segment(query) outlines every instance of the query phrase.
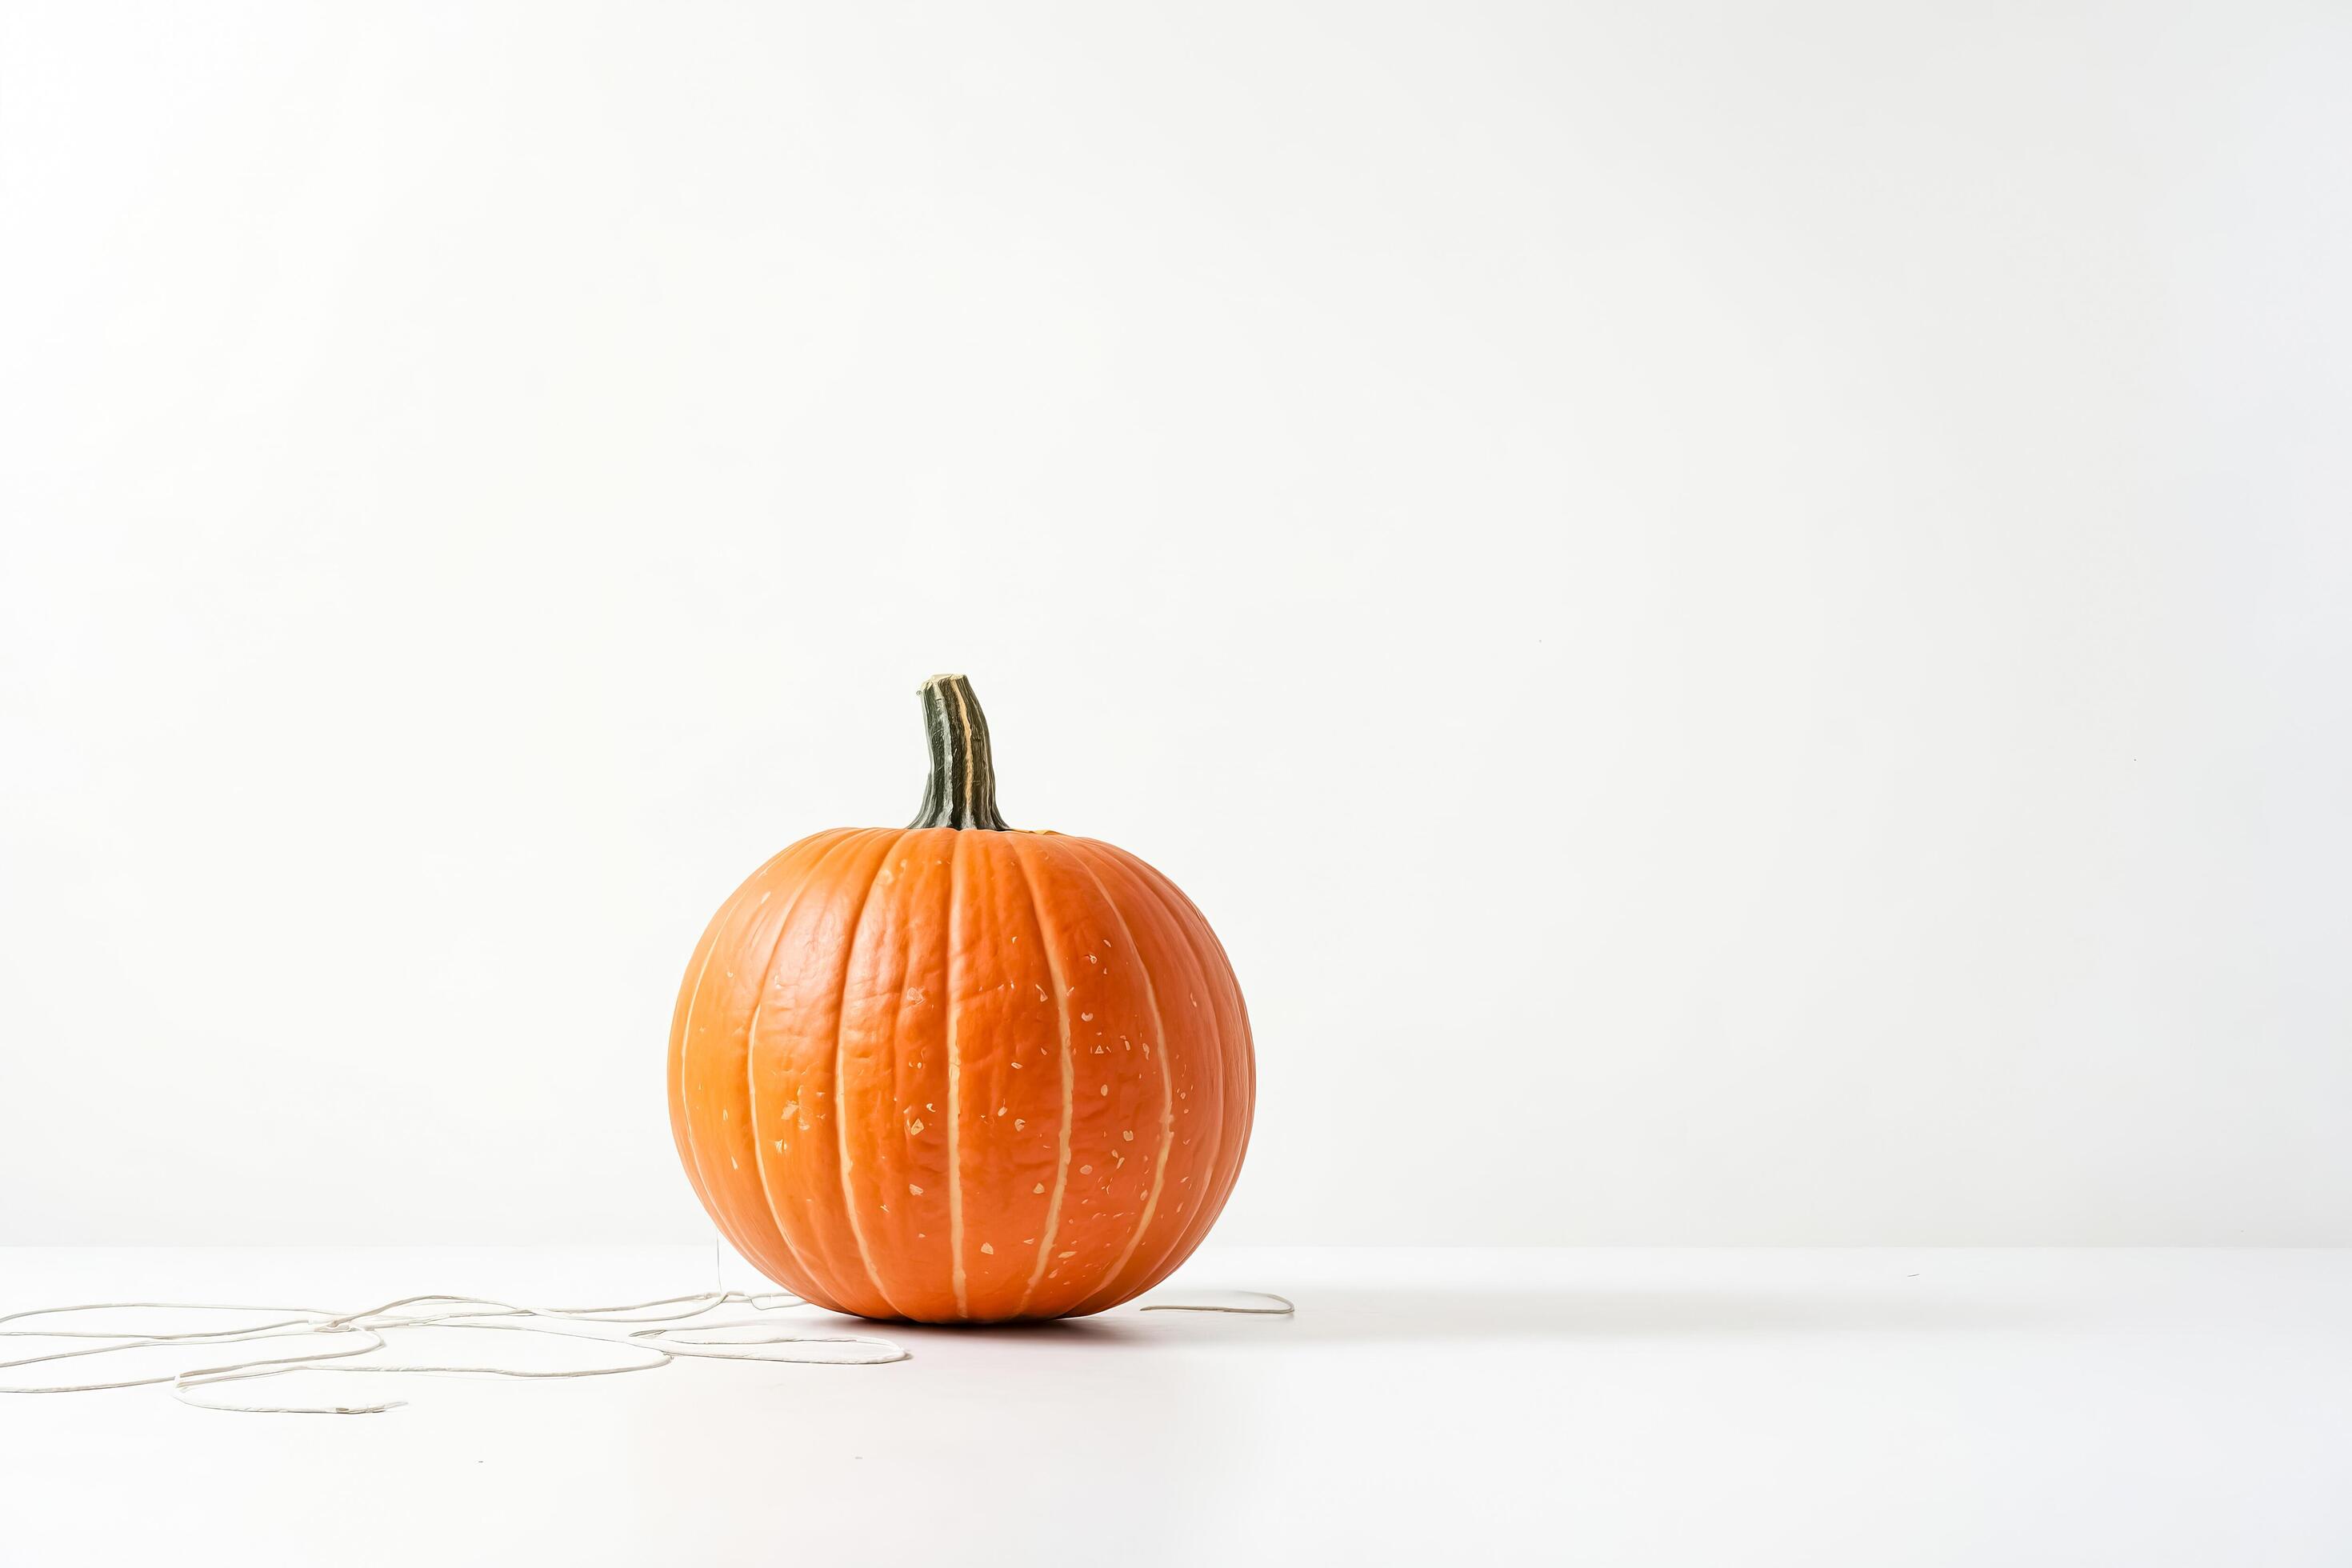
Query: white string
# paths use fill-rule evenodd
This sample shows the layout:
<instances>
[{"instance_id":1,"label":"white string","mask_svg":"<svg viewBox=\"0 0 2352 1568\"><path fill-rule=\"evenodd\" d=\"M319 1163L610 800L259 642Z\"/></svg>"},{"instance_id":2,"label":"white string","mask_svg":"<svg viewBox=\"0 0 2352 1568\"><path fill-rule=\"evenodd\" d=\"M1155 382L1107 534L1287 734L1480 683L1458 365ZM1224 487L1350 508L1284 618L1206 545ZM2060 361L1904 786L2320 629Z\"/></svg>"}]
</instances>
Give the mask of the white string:
<instances>
[{"instance_id":1,"label":"white string","mask_svg":"<svg viewBox=\"0 0 2352 1568\"><path fill-rule=\"evenodd\" d=\"M1244 1290L1232 1293L1276 1303L1273 1306L1256 1307L1219 1304L1172 1302L1145 1302L1137 1309L1142 1311L1181 1311L1249 1315L1296 1316L1296 1305L1286 1298L1273 1293Z\"/></svg>"},{"instance_id":2,"label":"white string","mask_svg":"<svg viewBox=\"0 0 2352 1568\"><path fill-rule=\"evenodd\" d=\"M655 1370L684 1358L820 1365L878 1365L911 1359L908 1352L888 1341L868 1336L766 1332L752 1338L691 1337L771 1328L758 1319L698 1321L722 1307L740 1306L763 1314L807 1303L786 1291L721 1290L597 1307L535 1307L439 1292L406 1296L365 1311L338 1314L313 1308L145 1301L105 1302L29 1309L0 1315L0 1324L106 1310L226 1311L278 1314L272 1321L236 1328L157 1332L40 1328L0 1328L0 1338L79 1339L105 1342L0 1362L0 1371L173 1344L202 1350L278 1340L331 1339L332 1346L306 1353L263 1357L138 1378L70 1384L0 1385L0 1394L70 1394L169 1384L174 1397L194 1407L229 1413L306 1415L374 1415L403 1407L406 1400L317 1405L228 1404L191 1396L196 1390L301 1373L503 1377L528 1380L577 1379ZM389 1348L388 1333L435 1329L527 1333L600 1342L650 1357L626 1364L550 1370L439 1363L341 1364ZM1174 1302L1143 1302L1139 1310L1291 1316L1296 1305L1272 1293L1241 1291L1274 1306ZM765 1346L859 1346L863 1352L777 1353ZM593 1324L617 1328L639 1324L622 1337L582 1331ZM402 1311L437 1304L443 1310ZM346 1347L346 1335L367 1342Z\"/></svg>"},{"instance_id":3,"label":"white string","mask_svg":"<svg viewBox=\"0 0 2352 1568\"><path fill-rule=\"evenodd\" d=\"M595 1377L654 1370L683 1358L841 1365L873 1365L910 1359L897 1344L866 1336L770 1333L752 1341L652 1342L677 1331L671 1326L733 1305L765 1313L804 1303L790 1292L718 1291L598 1307L533 1307L440 1292L408 1296L362 1312L337 1314L316 1309L216 1303L107 1302L26 1310L0 1316L0 1325L102 1310L243 1311L278 1314L272 1321L233 1329L152 1332L16 1327L0 1329L0 1337L72 1338L107 1342L0 1362L0 1371L171 1344L203 1349L266 1341L334 1338L332 1348L205 1366L154 1376L70 1384L0 1385L0 1394L64 1394L169 1384L175 1398L200 1408L237 1413L345 1415L380 1414L404 1405L402 1399L365 1405L261 1405L190 1397L194 1390L299 1373L484 1376L542 1380ZM528 1333L601 1342L638 1353L642 1359L620 1365L549 1370L440 1363L339 1364L388 1348L387 1333L436 1328ZM760 1348L799 1344L863 1346L866 1354L798 1354ZM701 1331L768 1327L756 1319L696 1323ZM635 1326L625 1337L583 1331L592 1325ZM347 1349L341 1342L345 1335L366 1342Z\"/></svg>"}]
</instances>

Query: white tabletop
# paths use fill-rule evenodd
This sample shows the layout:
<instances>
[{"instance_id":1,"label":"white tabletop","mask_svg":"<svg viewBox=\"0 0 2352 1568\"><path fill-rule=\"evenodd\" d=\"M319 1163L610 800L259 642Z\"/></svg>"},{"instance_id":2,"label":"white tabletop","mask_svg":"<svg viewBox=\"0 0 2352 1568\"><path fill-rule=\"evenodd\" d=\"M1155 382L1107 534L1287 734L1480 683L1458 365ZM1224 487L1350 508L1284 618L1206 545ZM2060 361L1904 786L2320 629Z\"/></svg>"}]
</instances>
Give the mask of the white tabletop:
<instances>
[{"instance_id":1,"label":"white tabletop","mask_svg":"<svg viewBox=\"0 0 2352 1568\"><path fill-rule=\"evenodd\" d=\"M802 1308L798 1319L878 1333L913 1352L905 1363L859 1368L689 1363L640 1374L541 1384L451 1378L286 1378L222 1391L326 1401L396 1394L407 1407L361 1418L202 1413L155 1389L0 1400L0 1560L26 1568L144 1561L252 1564L1171 1563L1984 1564L2292 1565L2352 1563L2352 1253L2338 1251L1550 1251L1250 1249L1206 1252L1155 1300L1193 1299L1216 1287L1280 1290L1298 1302L1295 1320L1134 1312L1008 1331L866 1326ZM348 1310L427 1289L553 1304L635 1300L710 1287L708 1248L529 1250L37 1250L0 1251L0 1309L123 1298L273 1302ZM565 1348L505 1336L516 1364L562 1364ZM0 1381L58 1380L87 1361L0 1373ZM46 1347L0 1340L0 1361Z\"/></svg>"}]
</instances>

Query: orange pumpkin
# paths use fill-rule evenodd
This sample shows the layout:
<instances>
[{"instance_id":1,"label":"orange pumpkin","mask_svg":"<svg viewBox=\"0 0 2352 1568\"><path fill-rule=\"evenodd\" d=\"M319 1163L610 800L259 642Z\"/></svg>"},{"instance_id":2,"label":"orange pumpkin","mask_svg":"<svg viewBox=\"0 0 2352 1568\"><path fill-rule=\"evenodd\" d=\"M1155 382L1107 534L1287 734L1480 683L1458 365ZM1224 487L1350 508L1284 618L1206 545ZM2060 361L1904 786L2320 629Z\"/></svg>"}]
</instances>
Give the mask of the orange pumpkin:
<instances>
[{"instance_id":1,"label":"orange pumpkin","mask_svg":"<svg viewBox=\"0 0 2352 1568\"><path fill-rule=\"evenodd\" d=\"M908 829L838 828L801 840L755 872L715 916L688 965L674 1018L669 1065L673 1132L688 1174L713 1221L739 1251L777 1283L824 1306L869 1318L978 1322L1089 1314L1134 1298L1191 1254L1221 1211L1243 1162L1255 1101L1254 1061L1246 1010L1224 952L1203 918L1173 884L1132 854L1090 838L1008 829L997 814L987 728L968 680L942 675L923 686L932 771L922 811Z\"/></svg>"}]
</instances>

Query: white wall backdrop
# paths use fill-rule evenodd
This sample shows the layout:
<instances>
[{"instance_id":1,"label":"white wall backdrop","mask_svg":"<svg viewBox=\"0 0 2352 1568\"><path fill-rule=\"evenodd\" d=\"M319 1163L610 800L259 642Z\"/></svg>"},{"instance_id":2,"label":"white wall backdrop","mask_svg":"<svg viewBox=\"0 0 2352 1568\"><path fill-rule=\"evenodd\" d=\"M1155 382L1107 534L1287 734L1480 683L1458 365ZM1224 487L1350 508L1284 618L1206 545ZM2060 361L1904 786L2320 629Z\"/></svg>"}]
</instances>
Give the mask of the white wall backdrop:
<instances>
[{"instance_id":1,"label":"white wall backdrop","mask_svg":"<svg viewBox=\"0 0 2352 1568\"><path fill-rule=\"evenodd\" d=\"M704 919L761 858L821 826L903 821L921 792L917 680L961 668L990 703L1012 820L1113 838L1169 870L1219 924L1254 1005L1263 1077L1258 1135L1227 1241L2352 1243L2352 15L2336 4L831 5L0 3L0 1242L689 1239L709 1235L669 1150L660 1065L675 986Z\"/></svg>"}]
</instances>

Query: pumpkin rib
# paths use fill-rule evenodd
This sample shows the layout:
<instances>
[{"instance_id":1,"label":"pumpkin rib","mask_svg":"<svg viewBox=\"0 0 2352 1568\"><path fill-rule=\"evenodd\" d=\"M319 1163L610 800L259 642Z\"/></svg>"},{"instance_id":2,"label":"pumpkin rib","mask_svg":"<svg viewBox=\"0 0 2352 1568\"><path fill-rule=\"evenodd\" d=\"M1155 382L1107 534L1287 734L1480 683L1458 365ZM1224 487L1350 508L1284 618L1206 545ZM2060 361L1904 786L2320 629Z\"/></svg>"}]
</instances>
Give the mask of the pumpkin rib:
<instances>
[{"instance_id":1,"label":"pumpkin rib","mask_svg":"<svg viewBox=\"0 0 2352 1568\"><path fill-rule=\"evenodd\" d=\"M842 1247L843 1230L850 1226L845 1205L837 1208L821 1190L824 1118L840 1115L837 1104L826 1109L803 1111L814 1119L812 1139L793 1152L808 1163L801 1166L805 1248L828 1289L855 1314L875 1318L882 1313L853 1304L861 1300L882 1304L858 1280L865 1260L848 1257L858 1249L853 1228L850 1247ZM782 1025L788 1043L778 1058L806 1106L822 1106L838 1092L838 1081L831 1078L835 1056L810 1021L820 1016L823 1002L837 992L804 968L802 989L785 991L799 1003ZM898 829L856 829L841 861L829 860L821 876L811 877L813 904L804 901L793 910L794 922L807 917L812 934L861 921L866 903L862 895L853 901L856 860L869 857L879 865L878 850ZM855 955L845 944L835 955L845 975ZM838 1162L838 1142L830 1148Z\"/></svg>"},{"instance_id":2,"label":"pumpkin rib","mask_svg":"<svg viewBox=\"0 0 2352 1568\"><path fill-rule=\"evenodd\" d=\"M952 1321L954 1307L946 1258L950 1248L949 1174L942 1163L946 1132L936 1109L924 1108L929 1120L908 1123L925 1100L945 1101L945 1020L948 1009L947 905L950 840L934 830L908 829L887 858L891 900L880 907L893 921L893 937L877 942L889 964L869 979L892 981L888 1003L870 1005L878 1048L859 1068L866 1085L856 1102L868 1110L854 1126L863 1176L852 1186L853 1202L876 1201L883 1217L870 1220L873 1263L904 1317L914 1321ZM919 999L909 1002L919 972L924 977Z\"/></svg>"},{"instance_id":3,"label":"pumpkin rib","mask_svg":"<svg viewBox=\"0 0 2352 1568\"><path fill-rule=\"evenodd\" d=\"M1233 1023L1243 1048L1235 1056L1230 1079L1238 1089L1238 1141L1234 1158L1223 1165L1223 1177L1214 1204L1202 1217L1202 1237L1219 1216L1237 1184L1255 1116L1256 1095L1255 1061L1246 1001L1228 954L1211 923L1181 889L1154 870L1152 874L1170 897L1190 913L1196 936L1215 961L1214 973L1220 990L1230 998Z\"/></svg>"},{"instance_id":4,"label":"pumpkin rib","mask_svg":"<svg viewBox=\"0 0 2352 1568\"><path fill-rule=\"evenodd\" d=\"M1202 1200L1216 1177L1225 1121L1222 1095L1226 1074L1227 1032L1218 1026L1213 1011L1206 1023L1191 1022L1192 1092L1200 1094L1200 1103L1189 1105L1184 1115L1207 1117L1211 1128L1206 1150L1192 1153L1185 1185L1196 1175L1206 1177L1200 1192L1180 1196L1172 1216L1177 1221L1170 1238L1148 1260L1118 1300L1138 1296L1187 1258L1197 1244L1197 1236L1187 1241L1193 1221L1184 1214L1187 1204ZM1205 962L1179 913L1156 894L1151 881L1097 841L1080 839L1074 841L1100 875L1106 870L1120 879L1135 901L1138 916L1149 915L1159 940L1169 946L1167 954L1183 966L1194 1020L1198 1018L1197 993L1210 989ZM1187 1139L1185 1148L1194 1148L1195 1139Z\"/></svg>"},{"instance_id":5,"label":"pumpkin rib","mask_svg":"<svg viewBox=\"0 0 2352 1568\"><path fill-rule=\"evenodd\" d=\"M878 1297L892 1312L903 1317L907 1315L884 1288L859 1225L850 1187L849 1117L847 1110L847 1079L843 1068L848 1005L848 991L857 957L857 944L866 916L882 884L879 878L907 836L907 830L898 830L877 861L846 942L839 998L836 1007L833 1115L836 1131L837 1170L843 1211L861 1263ZM896 1020L892 1026L895 1044Z\"/></svg>"},{"instance_id":6,"label":"pumpkin rib","mask_svg":"<svg viewBox=\"0 0 2352 1568\"><path fill-rule=\"evenodd\" d=\"M1045 1272L1058 1236L1061 1207L1066 1195L1071 1162L1071 1138L1075 1113L1074 1065L1066 992L1056 950L1060 933L1050 927L1024 853L1018 838L1009 840L1012 855L1028 895L1055 997L1059 1047L1062 1106L1056 1180L1048 1202L1045 1225L1041 1231L1036 1262L1013 1315L1024 1314Z\"/></svg>"},{"instance_id":7,"label":"pumpkin rib","mask_svg":"<svg viewBox=\"0 0 2352 1568\"><path fill-rule=\"evenodd\" d=\"M822 1277L791 1238L769 1186L757 1121L757 1028L790 924L809 885L838 843L820 857L795 888L780 921L768 959L761 968L759 997L746 1029L746 1117L753 1131L754 1173L761 1199L783 1248L805 1280L813 1282ZM845 1311L827 1290L799 1292L832 1310ZM855 835L844 835L845 843Z\"/></svg>"},{"instance_id":8,"label":"pumpkin rib","mask_svg":"<svg viewBox=\"0 0 2352 1568\"><path fill-rule=\"evenodd\" d=\"M960 1142L961 1110L961 1062L957 1022L960 1006L958 972L961 949L962 863L965 836L958 832L950 855L948 976L945 1039L948 1070L948 1142L950 1277L958 1319L970 1318L966 1272L963 1258L962 1181Z\"/></svg>"},{"instance_id":9,"label":"pumpkin rib","mask_svg":"<svg viewBox=\"0 0 2352 1568\"><path fill-rule=\"evenodd\" d=\"M1075 846L1055 846L1055 851L1078 866L1101 895L1141 973L1157 1045L1157 1059L1162 1085L1161 1142L1151 1185L1132 1236L1099 1287L1070 1308L1068 1316L1088 1312L1088 1302L1108 1293L1111 1298L1107 1306L1127 1298L1117 1293L1116 1286L1149 1230L1160 1199L1173 1143L1174 1116L1174 1088L1169 1062L1168 1034L1149 962L1123 910L1085 854Z\"/></svg>"},{"instance_id":10,"label":"pumpkin rib","mask_svg":"<svg viewBox=\"0 0 2352 1568\"><path fill-rule=\"evenodd\" d=\"M1233 1153L1228 1158L1222 1150L1214 1171L1215 1190L1202 1197L1183 1249L1160 1273L1162 1279L1198 1246L1220 1216L1238 1180L1254 1120L1255 1095L1254 1061L1245 1003L1228 958L1213 931L1181 889L1129 854L1183 925L1188 942L1194 944L1212 987L1213 1004L1223 999L1218 1027L1220 1037L1237 1039L1240 1049L1221 1056L1220 1104L1222 1137L1231 1138Z\"/></svg>"},{"instance_id":11,"label":"pumpkin rib","mask_svg":"<svg viewBox=\"0 0 2352 1568\"><path fill-rule=\"evenodd\" d=\"M827 902L839 895L845 877L854 875L855 860L888 829L852 829L821 864L813 868L780 930L770 970L772 982L793 962L785 950L797 922L804 917L821 924L827 913ZM802 1216L803 1235L795 1241L787 1234L789 1209L777 1206L761 1173L761 1196L766 1208L812 1276L843 1304L841 1310L865 1316L850 1302L856 1295L854 1272L842 1265L836 1239L828 1228L829 1212L820 1206ZM771 1066L782 1065L802 1099L824 1100L827 1090L820 1089L811 1098L805 1086L813 1078L799 1062L802 1041L788 1021L783 1043L771 1050ZM822 1131L814 1131L812 1140L822 1140Z\"/></svg>"},{"instance_id":12,"label":"pumpkin rib","mask_svg":"<svg viewBox=\"0 0 2352 1568\"><path fill-rule=\"evenodd\" d=\"M776 985L776 970L783 960L783 945L813 886L819 886L835 858L869 838L871 830L845 826L838 837L807 864L776 922L776 935L760 969L760 992L743 1030L743 1121L751 1131L751 1182L760 1192L760 1209L776 1233L776 1245L813 1289L792 1289L834 1311L854 1311L824 1259L795 1241L767 1180L767 1163L760 1144L760 1024L767 1014L767 1000Z\"/></svg>"},{"instance_id":13,"label":"pumpkin rib","mask_svg":"<svg viewBox=\"0 0 2352 1568\"><path fill-rule=\"evenodd\" d=\"M706 1169L706 1154L703 1136L697 1131L691 1105L686 1097L685 1081L694 1049L690 1026L711 963L729 935L729 924L741 910L744 900L779 864L807 847L806 840L782 852L747 879L710 924L710 947L700 968L682 1021L678 1062L679 1091L686 1131L686 1152L688 1173L704 1200L706 1212L730 1245L745 1258L754 1258L764 1249L751 1244L751 1238L734 1215L731 1188L721 1184L713 1163ZM714 1194L725 1194L729 1201L715 1201ZM830 845L816 859L832 851Z\"/></svg>"},{"instance_id":14,"label":"pumpkin rib","mask_svg":"<svg viewBox=\"0 0 2352 1568\"><path fill-rule=\"evenodd\" d=\"M1191 1255L1223 1208L1237 1175L1248 1136L1254 1096L1244 1099L1234 1138L1235 1152L1230 1160L1224 1155L1229 1125L1234 1121L1230 1084L1235 1074L1234 1056L1246 1062L1249 1056L1249 1035L1237 984L1220 946L1213 955L1201 946L1200 933L1214 934L1192 901L1145 861L1116 846L1089 840L1122 865L1160 905L1191 952L1212 995L1214 1050L1209 1054L1218 1065L1216 1139L1202 1168L1217 1190L1201 1194L1195 1211L1155 1275L1146 1277L1137 1292L1150 1289ZM1229 1038L1218 1004L1221 992L1231 992L1241 1036L1238 1043Z\"/></svg>"}]
</instances>

